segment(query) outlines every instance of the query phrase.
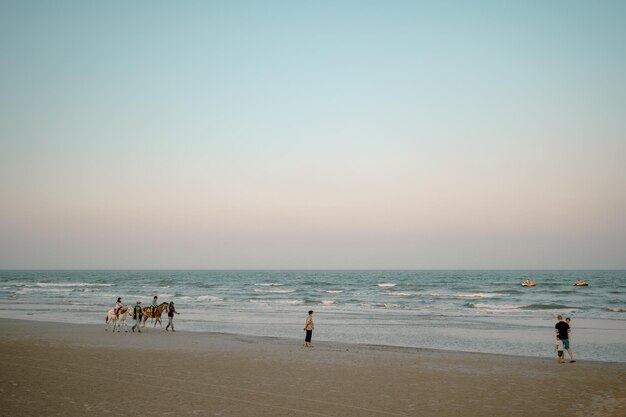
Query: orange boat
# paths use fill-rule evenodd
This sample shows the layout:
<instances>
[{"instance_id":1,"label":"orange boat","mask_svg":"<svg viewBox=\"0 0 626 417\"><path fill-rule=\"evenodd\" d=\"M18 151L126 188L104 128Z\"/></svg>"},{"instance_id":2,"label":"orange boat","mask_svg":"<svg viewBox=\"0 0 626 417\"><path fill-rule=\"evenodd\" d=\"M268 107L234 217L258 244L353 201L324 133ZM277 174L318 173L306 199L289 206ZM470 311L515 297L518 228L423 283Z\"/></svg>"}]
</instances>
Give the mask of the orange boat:
<instances>
[{"instance_id":1,"label":"orange boat","mask_svg":"<svg viewBox=\"0 0 626 417\"><path fill-rule=\"evenodd\" d=\"M528 279L521 283L522 286L536 286L536 282Z\"/></svg>"}]
</instances>

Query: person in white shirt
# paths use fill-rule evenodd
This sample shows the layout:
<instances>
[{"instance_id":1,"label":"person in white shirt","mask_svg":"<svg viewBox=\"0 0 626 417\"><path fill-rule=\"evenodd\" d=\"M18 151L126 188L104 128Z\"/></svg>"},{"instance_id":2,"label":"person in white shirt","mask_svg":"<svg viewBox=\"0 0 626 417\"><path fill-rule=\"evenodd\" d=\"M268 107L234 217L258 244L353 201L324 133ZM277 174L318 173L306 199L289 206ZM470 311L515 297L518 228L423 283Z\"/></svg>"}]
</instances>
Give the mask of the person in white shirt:
<instances>
[{"instance_id":1,"label":"person in white shirt","mask_svg":"<svg viewBox=\"0 0 626 417\"><path fill-rule=\"evenodd\" d=\"M558 363L565 363L564 356L564 350L563 341L561 340L559 335L557 333L556 338L555 351L557 352L558 358Z\"/></svg>"},{"instance_id":2,"label":"person in white shirt","mask_svg":"<svg viewBox=\"0 0 626 417\"><path fill-rule=\"evenodd\" d=\"M305 322L304 331L306 331L305 343L304 346L309 348L312 347L311 341L313 328L314 330L313 318L312 316L314 312L311 309L308 313L307 317Z\"/></svg>"}]
</instances>

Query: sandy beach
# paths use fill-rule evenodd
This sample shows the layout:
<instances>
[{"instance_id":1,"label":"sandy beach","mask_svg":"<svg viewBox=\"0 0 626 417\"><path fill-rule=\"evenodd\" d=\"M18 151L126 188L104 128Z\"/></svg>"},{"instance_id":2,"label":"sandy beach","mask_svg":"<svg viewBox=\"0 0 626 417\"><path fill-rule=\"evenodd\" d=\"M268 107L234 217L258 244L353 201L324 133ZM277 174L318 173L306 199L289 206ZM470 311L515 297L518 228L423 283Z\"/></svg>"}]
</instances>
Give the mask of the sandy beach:
<instances>
[{"instance_id":1,"label":"sandy beach","mask_svg":"<svg viewBox=\"0 0 626 417\"><path fill-rule=\"evenodd\" d=\"M104 326L11 320L3 320L0 328L3 336L0 345L0 416L91 416L124 415L188 416L520 416L626 416L626 364L581 361L559 365L556 360L375 346L362 346L314 341L314 348L305 350L297 339L262 338L211 333L178 332L174 334L148 328L141 334L104 332Z\"/></svg>"}]
</instances>

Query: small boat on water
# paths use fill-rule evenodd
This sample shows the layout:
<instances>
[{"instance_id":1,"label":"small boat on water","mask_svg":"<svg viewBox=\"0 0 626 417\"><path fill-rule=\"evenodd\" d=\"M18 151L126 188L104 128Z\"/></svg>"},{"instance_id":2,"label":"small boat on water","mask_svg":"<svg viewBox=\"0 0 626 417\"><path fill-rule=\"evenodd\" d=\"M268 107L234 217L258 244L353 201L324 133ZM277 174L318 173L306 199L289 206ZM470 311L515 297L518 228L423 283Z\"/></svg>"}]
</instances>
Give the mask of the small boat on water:
<instances>
[{"instance_id":1,"label":"small boat on water","mask_svg":"<svg viewBox=\"0 0 626 417\"><path fill-rule=\"evenodd\" d=\"M574 285L575 286L587 286L589 285L588 282L580 280L577 280Z\"/></svg>"},{"instance_id":2,"label":"small boat on water","mask_svg":"<svg viewBox=\"0 0 626 417\"><path fill-rule=\"evenodd\" d=\"M523 286L534 286L536 285L535 281L533 281L529 279L527 279L520 284Z\"/></svg>"}]
</instances>

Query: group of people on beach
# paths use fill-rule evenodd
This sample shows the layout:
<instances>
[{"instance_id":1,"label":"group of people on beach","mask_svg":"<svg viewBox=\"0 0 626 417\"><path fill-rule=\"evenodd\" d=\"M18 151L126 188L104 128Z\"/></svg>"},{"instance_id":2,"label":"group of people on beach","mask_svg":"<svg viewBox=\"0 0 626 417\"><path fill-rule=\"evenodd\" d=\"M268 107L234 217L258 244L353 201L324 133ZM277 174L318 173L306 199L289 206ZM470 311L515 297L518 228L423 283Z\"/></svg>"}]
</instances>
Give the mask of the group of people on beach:
<instances>
[{"instance_id":1,"label":"group of people on beach","mask_svg":"<svg viewBox=\"0 0 626 417\"><path fill-rule=\"evenodd\" d=\"M570 343L571 324L571 320L568 316L564 321L562 315L556 316L558 321L555 326L556 338L555 349L559 363L565 363L564 351L567 351L570 359L569 363L576 363ZM314 329L313 316L314 310L309 310L304 324L305 338L304 347L308 348L312 348L312 333ZM141 333L140 325L144 314L144 311L141 306L141 300L138 299L133 309L133 319L135 323L132 328L133 333L136 329ZM165 330L166 332L171 326L172 332L175 332L173 321L174 314L179 314L174 307L174 302L172 301L167 305L168 319L168 323ZM146 318L154 318L157 311L158 303L158 296L154 295L150 309L145 311L150 314ZM119 296L114 308L114 312L117 316L120 310L123 306L121 298Z\"/></svg>"},{"instance_id":2,"label":"group of people on beach","mask_svg":"<svg viewBox=\"0 0 626 417\"><path fill-rule=\"evenodd\" d=\"M562 315L558 315L557 318L558 322L555 326L556 338L555 350L557 353L558 363L565 363L564 351L567 351L570 359L570 363L576 362L574 358L572 349L570 345L570 337L571 329L570 324L571 320L568 316L564 322Z\"/></svg>"},{"instance_id":3,"label":"group of people on beach","mask_svg":"<svg viewBox=\"0 0 626 417\"><path fill-rule=\"evenodd\" d=\"M153 298L150 308L144 310L141 305L141 300L137 300L135 305L132 310L132 317L135 322L131 329L134 333L136 328L139 333L141 333L141 329L140 327L141 323L149 318L155 319L156 318L160 320L160 313L158 308L159 304L157 294ZM167 332L171 326L172 332L175 332L173 319L175 314L181 314L176 311L173 300L167 304L166 308L168 316L168 323L165 329ZM114 313L117 318L123 306L121 297L118 297L114 307Z\"/></svg>"}]
</instances>

